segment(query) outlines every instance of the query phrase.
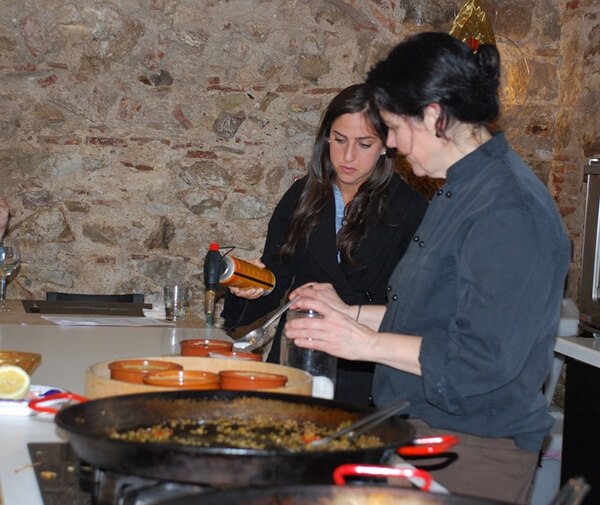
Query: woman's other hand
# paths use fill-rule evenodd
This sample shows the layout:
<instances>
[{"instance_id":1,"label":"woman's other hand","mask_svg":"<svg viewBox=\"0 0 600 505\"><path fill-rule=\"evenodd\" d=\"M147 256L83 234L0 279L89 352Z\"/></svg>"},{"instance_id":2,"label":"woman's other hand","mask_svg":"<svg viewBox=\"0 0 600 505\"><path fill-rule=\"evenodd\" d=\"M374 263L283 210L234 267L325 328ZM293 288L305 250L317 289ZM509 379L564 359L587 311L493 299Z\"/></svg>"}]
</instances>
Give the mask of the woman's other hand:
<instances>
[{"instance_id":1,"label":"woman's other hand","mask_svg":"<svg viewBox=\"0 0 600 505\"><path fill-rule=\"evenodd\" d=\"M331 284L327 283L315 283L311 282L300 286L290 293L289 298L290 299L300 296L302 301L309 303L310 300L318 300L325 303L330 307L344 314L351 316L352 306L349 305L343 302ZM299 301L290 308L295 309L299 308L301 309L305 308L300 301Z\"/></svg>"},{"instance_id":2,"label":"woman's other hand","mask_svg":"<svg viewBox=\"0 0 600 505\"><path fill-rule=\"evenodd\" d=\"M9 210L8 202L0 197L0 239L4 234L8 223L10 208Z\"/></svg>"},{"instance_id":3,"label":"woman's other hand","mask_svg":"<svg viewBox=\"0 0 600 505\"><path fill-rule=\"evenodd\" d=\"M263 295L265 291L264 288L241 288L230 286L229 289L235 296L251 300L259 298ZM264 270L265 266L258 257L253 259L244 260Z\"/></svg>"}]
</instances>

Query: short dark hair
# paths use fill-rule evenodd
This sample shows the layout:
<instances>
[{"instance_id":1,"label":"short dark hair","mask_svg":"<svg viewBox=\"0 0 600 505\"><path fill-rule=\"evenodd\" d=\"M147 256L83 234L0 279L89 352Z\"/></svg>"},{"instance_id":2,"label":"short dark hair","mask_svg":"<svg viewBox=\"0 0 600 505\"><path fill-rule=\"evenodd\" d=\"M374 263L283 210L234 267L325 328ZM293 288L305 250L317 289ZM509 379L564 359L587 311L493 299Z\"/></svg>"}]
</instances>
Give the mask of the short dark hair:
<instances>
[{"instance_id":1,"label":"short dark hair","mask_svg":"<svg viewBox=\"0 0 600 505\"><path fill-rule=\"evenodd\" d=\"M500 73L500 56L495 45L481 44L475 54L466 44L445 33L424 32L413 36L397 45L384 60L375 65L368 74L367 81L380 108L395 114L411 117L423 118L425 108L430 104L435 103L440 105L442 112L435 127L442 134L454 120L477 125L487 125L495 119L499 110L498 90Z\"/></svg>"}]
</instances>

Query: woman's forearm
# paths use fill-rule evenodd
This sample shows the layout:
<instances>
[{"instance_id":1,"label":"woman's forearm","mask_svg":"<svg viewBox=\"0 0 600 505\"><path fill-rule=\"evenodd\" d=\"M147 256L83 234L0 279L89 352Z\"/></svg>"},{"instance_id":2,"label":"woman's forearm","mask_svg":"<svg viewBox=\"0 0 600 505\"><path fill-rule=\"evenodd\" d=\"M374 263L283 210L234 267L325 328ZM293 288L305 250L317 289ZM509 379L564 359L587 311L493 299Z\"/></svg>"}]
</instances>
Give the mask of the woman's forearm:
<instances>
[{"instance_id":1,"label":"woman's forearm","mask_svg":"<svg viewBox=\"0 0 600 505\"><path fill-rule=\"evenodd\" d=\"M419 357L422 338L418 336L388 333L378 333L378 330L384 315L386 306L359 306L360 310L357 309L357 322L366 326L377 333L372 338L369 351L371 355L369 360L417 375L421 376L421 369Z\"/></svg>"},{"instance_id":2,"label":"woman's forearm","mask_svg":"<svg viewBox=\"0 0 600 505\"><path fill-rule=\"evenodd\" d=\"M420 376L422 373L419 359L422 337L402 334L384 333L377 333L372 339L368 350L369 356L369 360L378 363Z\"/></svg>"}]
</instances>

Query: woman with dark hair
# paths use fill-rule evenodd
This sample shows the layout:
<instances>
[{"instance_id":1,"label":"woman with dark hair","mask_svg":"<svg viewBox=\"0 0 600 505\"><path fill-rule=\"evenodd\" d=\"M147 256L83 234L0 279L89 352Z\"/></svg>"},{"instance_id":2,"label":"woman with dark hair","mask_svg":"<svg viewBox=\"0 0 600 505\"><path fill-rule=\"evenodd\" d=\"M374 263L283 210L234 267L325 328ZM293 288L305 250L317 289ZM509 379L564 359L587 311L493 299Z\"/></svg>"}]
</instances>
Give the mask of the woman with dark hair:
<instances>
[{"instance_id":1,"label":"woman with dark hair","mask_svg":"<svg viewBox=\"0 0 600 505\"><path fill-rule=\"evenodd\" d=\"M454 451L458 457L432 472L433 477L452 492L473 495L514 503L527 503L542 441L553 424L541 389L550 368L564 282L569 263L570 245L555 205L546 188L508 145L503 133L492 134L487 126L498 115L499 53L493 45L481 45L475 54L459 40L442 33L421 33L401 43L368 74L368 81L389 131L386 144L405 155L416 175L445 179L445 183L435 195L409 247L388 281L388 306L352 306L339 299L330 285L297 288L289 296L302 295L295 307L317 310L324 318L288 321L285 334L301 347L314 348L350 360L364 360L377 363L373 386L374 403L380 408L402 399L410 401L409 416L418 436L457 434L461 441Z\"/></svg>"},{"instance_id":2,"label":"woman with dark hair","mask_svg":"<svg viewBox=\"0 0 600 505\"><path fill-rule=\"evenodd\" d=\"M262 261L276 276L275 290L264 297L262 290L230 288L222 315L227 329L248 325L276 308L288 291L308 282L330 282L346 302L354 304L383 304L386 299L385 285L392 271L404 252L427 207L426 198L409 187L395 172L392 161L386 154L385 142L387 131L366 85L354 85L343 90L330 103L322 119L317 133L308 174L290 187L277 206L270 221ZM364 404L370 403L373 364L339 360L334 398ZM281 319L268 359L272 362L279 362L280 339L285 319Z\"/></svg>"}]
</instances>

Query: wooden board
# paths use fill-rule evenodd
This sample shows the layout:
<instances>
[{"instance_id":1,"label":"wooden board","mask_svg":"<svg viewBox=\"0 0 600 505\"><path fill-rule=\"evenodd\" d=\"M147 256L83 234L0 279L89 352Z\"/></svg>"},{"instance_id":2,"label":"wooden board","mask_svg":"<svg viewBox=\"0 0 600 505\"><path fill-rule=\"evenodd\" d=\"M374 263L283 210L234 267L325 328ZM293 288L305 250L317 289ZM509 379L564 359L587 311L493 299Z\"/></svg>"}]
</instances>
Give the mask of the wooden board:
<instances>
[{"instance_id":1,"label":"wooden board","mask_svg":"<svg viewBox=\"0 0 600 505\"><path fill-rule=\"evenodd\" d=\"M262 391L305 395L310 396L312 392L312 376L306 372L298 369L270 363L229 359L208 358L204 357L161 356L159 357L143 357L135 359L150 359L173 362L182 365L185 370L198 370L217 373L223 370L242 370L257 371L281 374L288 377L287 385L283 387L270 389L263 389ZM110 379L110 372L108 365L111 361L106 361L91 365L86 371L86 381L85 396L90 399L136 393L172 390L177 389L118 381Z\"/></svg>"}]
</instances>

